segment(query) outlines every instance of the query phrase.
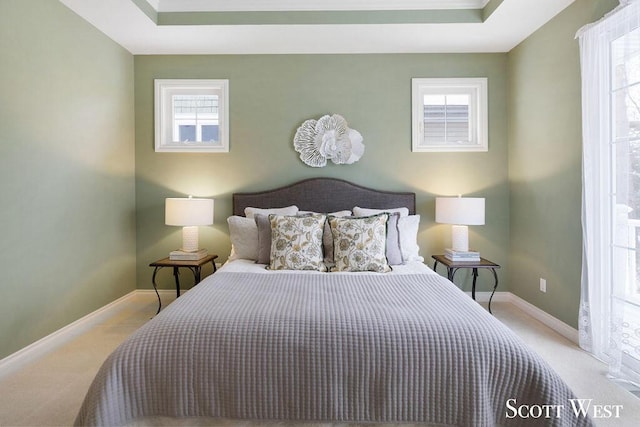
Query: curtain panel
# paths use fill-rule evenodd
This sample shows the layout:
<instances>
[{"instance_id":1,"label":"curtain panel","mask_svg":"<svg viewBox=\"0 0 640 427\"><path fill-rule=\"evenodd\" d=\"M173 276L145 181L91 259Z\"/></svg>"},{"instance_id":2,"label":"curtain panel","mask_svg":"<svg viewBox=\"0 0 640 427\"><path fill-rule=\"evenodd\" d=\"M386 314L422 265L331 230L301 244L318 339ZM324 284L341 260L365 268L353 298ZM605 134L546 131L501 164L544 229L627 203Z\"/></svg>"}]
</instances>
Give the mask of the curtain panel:
<instances>
[{"instance_id":1,"label":"curtain panel","mask_svg":"<svg viewBox=\"0 0 640 427\"><path fill-rule=\"evenodd\" d=\"M583 254L579 332L581 347L608 363L610 376L640 385L640 293L638 293L640 264L638 239L640 235L640 128L640 13L640 0L626 0L598 22L583 27L578 33L582 79L583 179L582 216L583 240Z\"/></svg>"}]
</instances>

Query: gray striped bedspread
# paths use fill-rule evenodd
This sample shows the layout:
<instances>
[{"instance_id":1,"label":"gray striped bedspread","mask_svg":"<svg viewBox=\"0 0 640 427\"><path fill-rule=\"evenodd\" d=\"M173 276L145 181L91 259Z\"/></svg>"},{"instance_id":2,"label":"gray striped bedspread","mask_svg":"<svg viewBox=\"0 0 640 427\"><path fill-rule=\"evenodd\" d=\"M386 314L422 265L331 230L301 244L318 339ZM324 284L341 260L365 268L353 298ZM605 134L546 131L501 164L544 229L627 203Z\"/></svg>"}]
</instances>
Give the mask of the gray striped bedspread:
<instances>
[{"instance_id":1,"label":"gray striped bedspread","mask_svg":"<svg viewBox=\"0 0 640 427\"><path fill-rule=\"evenodd\" d=\"M528 421L537 425L591 425L591 420L574 416L569 400L575 396L551 368L509 330L447 280L434 274L380 275L241 273L219 271L184 295L126 340L104 363L89 390L76 421L76 425L123 425L147 417L204 417L256 420L363 422L404 422L467 426L522 425L528 420L507 417L507 400L513 404L562 405L564 409L551 411L551 418Z\"/></svg>"}]
</instances>

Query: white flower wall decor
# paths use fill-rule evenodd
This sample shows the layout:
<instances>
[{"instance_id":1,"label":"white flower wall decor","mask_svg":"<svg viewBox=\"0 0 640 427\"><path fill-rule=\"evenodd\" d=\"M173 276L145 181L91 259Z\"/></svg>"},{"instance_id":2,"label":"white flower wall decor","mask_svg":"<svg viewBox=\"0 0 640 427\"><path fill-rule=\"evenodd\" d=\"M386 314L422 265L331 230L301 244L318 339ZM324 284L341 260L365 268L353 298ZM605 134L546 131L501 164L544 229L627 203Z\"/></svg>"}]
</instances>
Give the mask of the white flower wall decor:
<instances>
[{"instance_id":1,"label":"white flower wall decor","mask_svg":"<svg viewBox=\"0 0 640 427\"><path fill-rule=\"evenodd\" d=\"M338 114L324 116L317 120L313 119L307 120L298 128L294 138L294 148L300 155L301 160L306 164L313 167L325 167L328 159L337 164L351 164L359 160L364 153L365 148L362 135L357 131L349 128L346 120Z\"/></svg>"}]
</instances>

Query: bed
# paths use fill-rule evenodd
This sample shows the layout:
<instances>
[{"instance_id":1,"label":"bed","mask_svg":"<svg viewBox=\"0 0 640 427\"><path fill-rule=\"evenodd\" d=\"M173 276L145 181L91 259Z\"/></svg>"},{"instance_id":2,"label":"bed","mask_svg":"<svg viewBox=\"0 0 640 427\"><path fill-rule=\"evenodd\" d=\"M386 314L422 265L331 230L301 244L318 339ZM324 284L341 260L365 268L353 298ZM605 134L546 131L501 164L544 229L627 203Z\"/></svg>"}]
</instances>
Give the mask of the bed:
<instances>
[{"instance_id":1,"label":"bed","mask_svg":"<svg viewBox=\"0 0 640 427\"><path fill-rule=\"evenodd\" d=\"M325 425L374 423L473 426L516 425L591 425L590 419L572 414L570 399L575 398L569 388L546 363L509 330L445 278L437 275L420 261L415 234L416 206L414 193L377 191L337 179L315 178L270 191L233 194L233 216L229 220L233 250L228 263L177 300L130 337L109 356L90 387L76 420L76 425L243 425L321 423ZM313 270L281 268L278 241L282 234L303 225L311 230L295 234L306 238L296 247L306 248ZM266 229L257 226L267 216L272 242L268 263L259 262L265 245L246 255L252 246L231 225L235 220L263 235ZM365 263L357 256L352 260L346 235L359 240L362 234L374 237ZM548 418L528 419L516 417L510 407L532 408L538 405L555 405ZM327 264L327 228L335 246L330 271L316 263L318 238L323 242L322 265ZM350 235L351 230L370 225L367 232ZM379 248L382 225L385 230L383 249ZM399 255L389 253L397 240ZM294 253L296 267L302 256ZM389 260L401 256L392 266Z\"/></svg>"}]
</instances>

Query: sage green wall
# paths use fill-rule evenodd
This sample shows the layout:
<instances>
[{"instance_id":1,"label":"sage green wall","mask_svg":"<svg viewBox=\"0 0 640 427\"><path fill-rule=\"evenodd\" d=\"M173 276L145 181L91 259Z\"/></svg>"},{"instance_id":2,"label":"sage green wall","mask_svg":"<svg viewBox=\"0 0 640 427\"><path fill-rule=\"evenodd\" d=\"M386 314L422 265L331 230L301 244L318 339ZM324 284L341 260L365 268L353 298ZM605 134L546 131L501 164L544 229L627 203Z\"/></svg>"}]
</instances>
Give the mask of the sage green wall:
<instances>
[{"instance_id":1,"label":"sage green wall","mask_svg":"<svg viewBox=\"0 0 640 427\"><path fill-rule=\"evenodd\" d=\"M1 0L0 5L0 163L0 223L3 227L0 262L0 358L5 356L47 335L135 289L135 225L133 56L55 0Z\"/></svg>"},{"instance_id":2,"label":"sage green wall","mask_svg":"<svg viewBox=\"0 0 640 427\"><path fill-rule=\"evenodd\" d=\"M190 194L215 198L215 226L200 228L202 246L226 259L230 249L226 219L231 213L232 192L267 189L314 176L338 177L375 188L415 191L422 220L419 242L425 258L449 245L450 227L434 223L434 195L471 194L487 198L487 225L470 228L471 243L486 256L506 266L508 237L507 124L507 54L391 54L377 55L135 56L137 254L139 288L150 288L151 272L148 264L180 246L180 229L164 225L164 198ZM489 79L490 150L486 153L411 153L411 77L474 77L485 76ZM230 152L224 154L154 153L153 82L154 78L221 78L230 80ZM352 127L363 134L366 151L360 161L352 165L329 165L324 168L311 168L300 161L291 144L297 128L305 119L316 118L329 113L342 114ZM171 288L173 284L170 271L161 276L161 287ZM470 279L461 275L455 280L470 290ZM491 282L487 276L481 278L480 289L487 290Z\"/></svg>"},{"instance_id":3,"label":"sage green wall","mask_svg":"<svg viewBox=\"0 0 640 427\"><path fill-rule=\"evenodd\" d=\"M580 287L582 243L581 234L581 125L581 90L579 48L575 35L577 30L585 24L597 20L619 3L615 0L578 0L509 53L509 128L510 246L508 283L512 292L573 327L577 327ZM547 279L547 293L539 292L540 277Z\"/></svg>"}]
</instances>

